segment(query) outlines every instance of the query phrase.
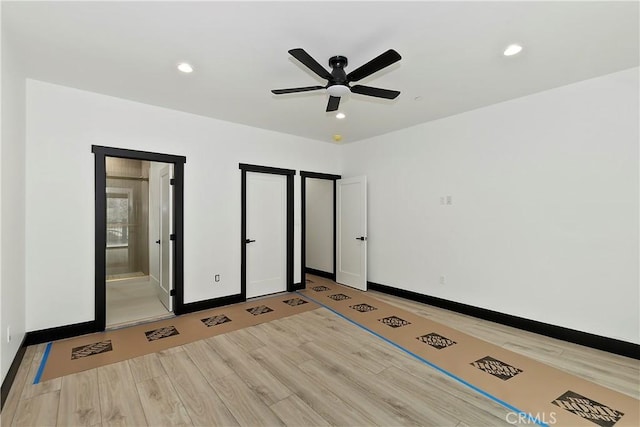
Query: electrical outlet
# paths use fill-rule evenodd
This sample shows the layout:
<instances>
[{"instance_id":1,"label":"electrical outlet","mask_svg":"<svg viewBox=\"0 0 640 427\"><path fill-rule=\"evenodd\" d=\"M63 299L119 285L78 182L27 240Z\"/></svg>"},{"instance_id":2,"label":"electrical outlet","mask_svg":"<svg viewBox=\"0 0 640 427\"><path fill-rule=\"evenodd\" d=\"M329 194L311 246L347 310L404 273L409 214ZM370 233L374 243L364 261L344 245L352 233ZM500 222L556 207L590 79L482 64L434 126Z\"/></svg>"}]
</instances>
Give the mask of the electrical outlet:
<instances>
[{"instance_id":1,"label":"electrical outlet","mask_svg":"<svg viewBox=\"0 0 640 427\"><path fill-rule=\"evenodd\" d=\"M444 275L441 275L439 279L439 283L442 285L444 285L446 283L446 279Z\"/></svg>"},{"instance_id":2,"label":"electrical outlet","mask_svg":"<svg viewBox=\"0 0 640 427\"><path fill-rule=\"evenodd\" d=\"M446 204L448 205L452 205L452 197L453 196L449 195L447 196L446 197Z\"/></svg>"},{"instance_id":3,"label":"electrical outlet","mask_svg":"<svg viewBox=\"0 0 640 427\"><path fill-rule=\"evenodd\" d=\"M215 282L219 282L220 280L220 274L216 274L214 277Z\"/></svg>"},{"instance_id":4,"label":"electrical outlet","mask_svg":"<svg viewBox=\"0 0 640 427\"><path fill-rule=\"evenodd\" d=\"M11 326L7 327L7 343L10 343L11 341L11 332L10 327Z\"/></svg>"}]
</instances>

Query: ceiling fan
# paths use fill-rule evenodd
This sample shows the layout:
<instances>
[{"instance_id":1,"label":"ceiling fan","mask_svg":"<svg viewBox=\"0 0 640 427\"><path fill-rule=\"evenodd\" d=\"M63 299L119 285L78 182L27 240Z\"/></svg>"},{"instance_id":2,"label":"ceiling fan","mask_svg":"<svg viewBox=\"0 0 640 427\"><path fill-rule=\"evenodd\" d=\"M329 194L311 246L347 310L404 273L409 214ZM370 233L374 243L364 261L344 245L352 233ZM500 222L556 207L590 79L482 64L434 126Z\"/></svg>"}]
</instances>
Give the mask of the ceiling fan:
<instances>
[{"instance_id":1,"label":"ceiling fan","mask_svg":"<svg viewBox=\"0 0 640 427\"><path fill-rule=\"evenodd\" d=\"M363 65L348 74L344 70L348 63L347 58L343 56L334 56L329 59L329 64L333 71L329 72L313 58L301 47L287 51L294 57L316 74L327 81L327 85L323 86L318 85L305 87L272 90L272 93L277 95L326 89L329 96L326 112L330 112L338 109L341 97L351 92L364 95L388 99L394 99L401 93L398 91L384 89L361 85L350 86L350 82L356 82L400 60L401 56L394 50L390 49Z\"/></svg>"}]
</instances>

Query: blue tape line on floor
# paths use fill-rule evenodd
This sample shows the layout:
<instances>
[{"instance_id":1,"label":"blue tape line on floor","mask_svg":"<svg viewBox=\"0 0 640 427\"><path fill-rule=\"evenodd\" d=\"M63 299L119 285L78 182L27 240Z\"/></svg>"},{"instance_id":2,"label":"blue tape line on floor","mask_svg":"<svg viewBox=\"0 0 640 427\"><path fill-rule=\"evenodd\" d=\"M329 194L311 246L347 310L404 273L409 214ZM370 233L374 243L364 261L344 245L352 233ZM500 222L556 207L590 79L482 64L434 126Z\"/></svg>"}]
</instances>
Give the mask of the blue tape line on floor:
<instances>
[{"instance_id":1,"label":"blue tape line on floor","mask_svg":"<svg viewBox=\"0 0 640 427\"><path fill-rule=\"evenodd\" d=\"M33 384L37 384L39 383L45 367L52 345L52 342L49 342L46 347L39 367L35 377L34 380Z\"/></svg>"},{"instance_id":2,"label":"blue tape line on floor","mask_svg":"<svg viewBox=\"0 0 640 427\"><path fill-rule=\"evenodd\" d=\"M309 299L319 305L329 310L335 314L386 342L413 357L419 361L433 368L490 399L510 410L525 416L531 421L541 426L549 427L547 424L529 414L498 398L472 384L440 367L383 336L361 324L347 317L341 313L319 301L307 295L296 291L301 296Z\"/></svg>"}]
</instances>

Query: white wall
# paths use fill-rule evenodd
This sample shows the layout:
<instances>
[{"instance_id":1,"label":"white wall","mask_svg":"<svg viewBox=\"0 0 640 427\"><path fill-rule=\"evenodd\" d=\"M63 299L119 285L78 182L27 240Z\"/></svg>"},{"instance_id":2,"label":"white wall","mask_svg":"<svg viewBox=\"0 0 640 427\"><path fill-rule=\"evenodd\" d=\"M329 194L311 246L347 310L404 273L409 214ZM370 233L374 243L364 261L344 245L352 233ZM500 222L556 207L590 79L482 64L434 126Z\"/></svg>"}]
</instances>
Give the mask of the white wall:
<instances>
[{"instance_id":1,"label":"white wall","mask_svg":"<svg viewBox=\"0 0 640 427\"><path fill-rule=\"evenodd\" d=\"M27 81L26 211L27 331L93 320L93 165L92 144L185 155L185 303L238 293L240 285L240 162L353 176L366 173L369 184L369 277L371 281L536 320L632 342L639 343L638 238L638 69L631 69L340 147L31 80ZM3 246L10 216L19 223L20 194L9 172L21 155L19 144L6 145L3 133L2 192ZM299 179L296 175L295 218L296 232L295 277L299 279ZM2 300L20 309L20 287L11 287L18 294L5 299L7 261L2 262ZM12 243L20 244L20 230L10 229L11 250L8 256L23 260ZM452 195L452 206L440 205L441 196ZM7 149L12 151L12 162L4 161ZM13 181L5 197L6 176ZM12 200L10 214L5 212L7 198ZM222 274L220 283L213 282L214 274Z\"/></svg>"},{"instance_id":2,"label":"white wall","mask_svg":"<svg viewBox=\"0 0 640 427\"><path fill-rule=\"evenodd\" d=\"M639 344L638 161L638 67L517 99L344 146L343 177L367 174L369 185L368 275L373 282ZM452 196L452 205L440 205L441 196Z\"/></svg>"},{"instance_id":3,"label":"white wall","mask_svg":"<svg viewBox=\"0 0 640 427\"><path fill-rule=\"evenodd\" d=\"M338 174L340 147L333 145L137 103L33 80L27 80L27 170L26 174L27 308L27 330L35 330L86 321L93 319L94 283L94 238L94 171L91 144L187 156L185 175L185 303L240 293L240 287L240 162L300 170L316 170ZM300 182L295 176L295 262L294 279L300 279ZM221 282L214 283L214 274L221 274Z\"/></svg>"},{"instance_id":4,"label":"white wall","mask_svg":"<svg viewBox=\"0 0 640 427\"><path fill-rule=\"evenodd\" d=\"M306 234L305 232L306 248L305 255L306 267L330 273L334 273L333 258L333 236L334 232L333 219L333 188L334 182L330 180L310 178L305 178L305 185L306 213Z\"/></svg>"},{"instance_id":5,"label":"white wall","mask_svg":"<svg viewBox=\"0 0 640 427\"><path fill-rule=\"evenodd\" d=\"M2 84L0 166L0 227L1 231L0 256L0 377L4 379L24 337L25 331L25 80L19 65L19 59L4 33L2 39ZM7 328L11 328L11 342L7 344Z\"/></svg>"},{"instance_id":6,"label":"white wall","mask_svg":"<svg viewBox=\"0 0 640 427\"><path fill-rule=\"evenodd\" d=\"M2 303L2 250L1 239L0 242L0 385L5 377L7 372L4 368L3 361L4 359L3 354L5 350L2 344L2 335L1 331L3 330ZM1 191L2 179L2 140L3 142L2 133L2 113L3 109L0 101L0 235L2 235L2 195ZM3 77L2 66L2 51L3 53L2 45L4 37L2 37L2 8L0 4L0 100L3 100L2 93L2 81Z\"/></svg>"}]
</instances>

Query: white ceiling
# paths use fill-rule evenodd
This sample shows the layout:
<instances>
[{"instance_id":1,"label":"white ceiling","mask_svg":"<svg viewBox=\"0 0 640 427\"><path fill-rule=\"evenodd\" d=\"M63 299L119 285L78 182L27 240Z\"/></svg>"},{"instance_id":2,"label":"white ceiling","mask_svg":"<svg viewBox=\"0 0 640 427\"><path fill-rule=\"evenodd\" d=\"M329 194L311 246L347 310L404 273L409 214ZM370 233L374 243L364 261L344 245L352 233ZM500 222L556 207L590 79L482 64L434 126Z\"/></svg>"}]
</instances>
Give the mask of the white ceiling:
<instances>
[{"instance_id":1,"label":"white ceiling","mask_svg":"<svg viewBox=\"0 0 640 427\"><path fill-rule=\"evenodd\" d=\"M639 65L639 2L401 2L397 1L311 2L2 2L3 37L20 52L27 77L220 119L329 142L334 134L342 134L346 143ZM403 60L357 83L402 91L396 101L383 100L352 94L340 104L347 118L341 121L325 111L328 96L322 91L276 96L269 89L326 84L286 52L299 46L327 67L330 56L343 55L349 59L348 73L391 47L401 53ZM501 54L504 48L515 41L525 47L521 54L507 59ZM188 60L196 70L188 75L177 72L176 63Z\"/></svg>"}]
</instances>

